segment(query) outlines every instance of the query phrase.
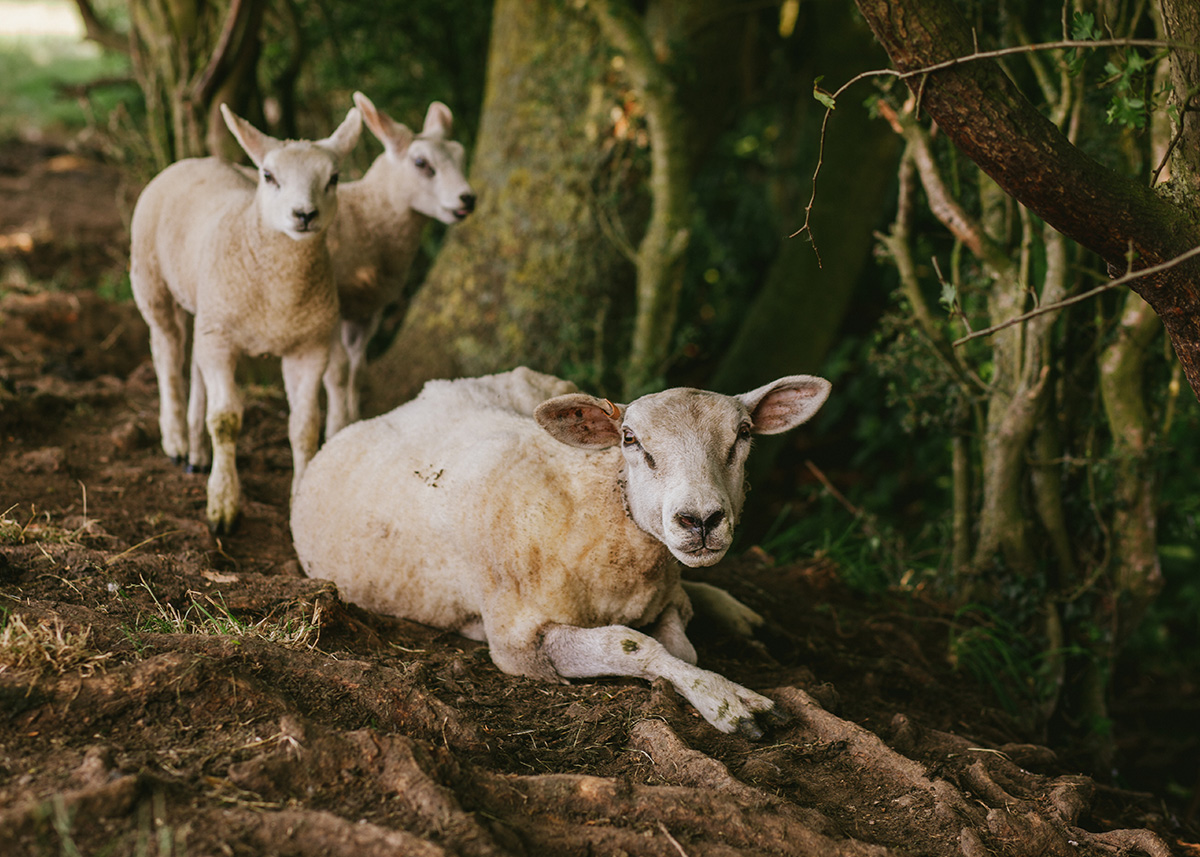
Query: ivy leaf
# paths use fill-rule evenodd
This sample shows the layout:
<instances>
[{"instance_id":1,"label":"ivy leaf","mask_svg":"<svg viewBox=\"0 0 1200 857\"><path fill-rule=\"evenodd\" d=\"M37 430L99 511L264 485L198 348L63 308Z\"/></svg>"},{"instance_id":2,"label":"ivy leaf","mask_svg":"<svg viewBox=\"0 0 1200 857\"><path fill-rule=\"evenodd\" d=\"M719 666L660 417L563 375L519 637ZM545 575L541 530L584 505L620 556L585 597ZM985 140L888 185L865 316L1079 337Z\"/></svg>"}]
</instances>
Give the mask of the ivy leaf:
<instances>
[{"instance_id":1,"label":"ivy leaf","mask_svg":"<svg viewBox=\"0 0 1200 857\"><path fill-rule=\"evenodd\" d=\"M819 76L814 80L813 89L813 97L828 109L831 110L835 109L835 99L831 94L822 89L818 85L824 76Z\"/></svg>"}]
</instances>

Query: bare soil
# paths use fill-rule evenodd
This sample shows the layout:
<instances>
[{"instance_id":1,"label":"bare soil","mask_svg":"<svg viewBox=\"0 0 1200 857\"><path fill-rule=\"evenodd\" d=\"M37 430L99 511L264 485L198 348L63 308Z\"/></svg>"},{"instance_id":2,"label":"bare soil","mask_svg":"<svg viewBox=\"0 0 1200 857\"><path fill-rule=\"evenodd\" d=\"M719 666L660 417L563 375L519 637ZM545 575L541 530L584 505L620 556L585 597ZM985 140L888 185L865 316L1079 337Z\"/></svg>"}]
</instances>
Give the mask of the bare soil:
<instances>
[{"instance_id":1,"label":"bare soil","mask_svg":"<svg viewBox=\"0 0 1200 857\"><path fill-rule=\"evenodd\" d=\"M127 243L117 198L125 194L118 170L50 148L7 144L0 151L0 266L5 284L0 313L0 611L10 638L0 642L0 854L349 855L1032 855L1199 854L1195 832L1167 810L1164 794L1111 788L1081 773L1027 733L952 665L946 649L948 616L910 595L867 601L845 588L827 560L780 567L758 549L697 576L729 590L772 620L771 633L759 642L727 638L698 619L691 632L704 665L775 698L792 720L757 743L715 732L668 688L620 678L554 685L504 675L490 663L485 647L442 631L367 613L341 600L333 584L304 578L291 547L286 513L290 472L285 401L276 386L249 385L239 460L246 498L244 521L233 537L214 539L203 522L204 476L183 474L158 448L156 388L143 325L132 303L103 300L92 289L102 273L122 270Z\"/></svg>"}]
</instances>

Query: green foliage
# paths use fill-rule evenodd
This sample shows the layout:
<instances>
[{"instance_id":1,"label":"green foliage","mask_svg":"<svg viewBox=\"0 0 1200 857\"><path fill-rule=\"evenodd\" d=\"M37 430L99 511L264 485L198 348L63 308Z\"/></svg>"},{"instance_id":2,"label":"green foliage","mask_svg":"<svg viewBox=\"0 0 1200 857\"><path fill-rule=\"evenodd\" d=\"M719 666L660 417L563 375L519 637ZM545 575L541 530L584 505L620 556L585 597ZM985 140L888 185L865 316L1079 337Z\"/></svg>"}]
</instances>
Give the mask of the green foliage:
<instances>
[{"instance_id":1,"label":"green foliage","mask_svg":"<svg viewBox=\"0 0 1200 857\"><path fill-rule=\"evenodd\" d=\"M96 46L68 36L44 36L40 37L0 37L0 77L5 83L0 89L0 139L24 136L40 136L48 132L75 132L97 123L102 124L124 99L131 97L137 90L128 79L129 61L122 56L100 51ZM87 86L97 81L114 81L95 88Z\"/></svg>"}]
</instances>

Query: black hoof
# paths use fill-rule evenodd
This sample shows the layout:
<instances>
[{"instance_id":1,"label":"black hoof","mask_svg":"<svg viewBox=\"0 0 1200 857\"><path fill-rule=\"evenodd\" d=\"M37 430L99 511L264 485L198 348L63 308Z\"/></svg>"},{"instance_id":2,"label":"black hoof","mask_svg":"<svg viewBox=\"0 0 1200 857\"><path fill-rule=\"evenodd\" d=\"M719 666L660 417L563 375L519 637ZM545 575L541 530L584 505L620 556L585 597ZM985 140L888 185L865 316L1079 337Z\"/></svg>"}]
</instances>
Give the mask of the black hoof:
<instances>
[{"instance_id":1,"label":"black hoof","mask_svg":"<svg viewBox=\"0 0 1200 857\"><path fill-rule=\"evenodd\" d=\"M220 521L216 522L209 522L209 528L211 533L217 537L231 535L237 528L240 521L240 515L229 522Z\"/></svg>"},{"instance_id":2,"label":"black hoof","mask_svg":"<svg viewBox=\"0 0 1200 857\"><path fill-rule=\"evenodd\" d=\"M185 456L179 455L174 456L170 456L171 460L176 466L185 467L187 466L187 461Z\"/></svg>"},{"instance_id":3,"label":"black hoof","mask_svg":"<svg viewBox=\"0 0 1200 857\"><path fill-rule=\"evenodd\" d=\"M189 474L208 474L211 469L211 465L198 465L187 462L183 464L185 472Z\"/></svg>"}]
</instances>

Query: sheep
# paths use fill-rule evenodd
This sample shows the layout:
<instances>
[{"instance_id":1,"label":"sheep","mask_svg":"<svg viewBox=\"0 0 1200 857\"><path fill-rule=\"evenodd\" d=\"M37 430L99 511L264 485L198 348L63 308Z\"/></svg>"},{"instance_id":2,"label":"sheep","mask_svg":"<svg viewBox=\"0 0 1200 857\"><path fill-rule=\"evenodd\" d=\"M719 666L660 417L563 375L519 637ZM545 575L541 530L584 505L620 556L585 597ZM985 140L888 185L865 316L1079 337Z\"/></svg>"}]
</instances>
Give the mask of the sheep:
<instances>
[{"instance_id":1,"label":"sheep","mask_svg":"<svg viewBox=\"0 0 1200 857\"><path fill-rule=\"evenodd\" d=\"M736 397L681 387L641 397L626 406L581 393L573 384L523 367L500 375L427 383L417 398L386 414L349 426L321 449L304 476L290 518L296 553L308 576L335 581L344 598L368 609L418 621L488 643L492 660L503 672L554 681L609 675L667 679L716 729L758 737L779 718L771 700L700 667L684 628L693 611L678 566L710 566L726 555L744 502L744 469L752 435L781 433L809 419L828 397L830 382L810 375L788 376Z\"/></svg>"},{"instance_id":2,"label":"sheep","mask_svg":"<svg viewBox=\"0 0 1200 857\"><path fill-rule=\"evenodd\" d=\"M290 412L288 429L293 458L293 494L318 445L320 429L320 387L339 310L325 234L337 211L338 164L356 144L361 128L361 113L353 107L333 135L321 141L280 141L261 132L221 104L227 126L258 169L258 183L232 164L213 158L185 159L167 167L148 184L136 203L131 223L131 285L137 305L150 328L152 358L159 385L162 446L167 455L193 472L207 469L210 462L205 426L212 438L211 473L208 480L206 518L216 534L231 531L240 513L240 489L235 458L243 411L234 374L239 355L280 355ZM185 416L183 367L189 314L193 317L191 390Z\"/></svg>"},{"instance_id":3,"label":"sheep","mask_svg":"<svg viewBox=\"0 0 1200 857\"><path fill-rule=\"evenodd\" d=\"M450 225L463 221L474 211L476 196L463 174L464 148L450 138L453 114L445 104L434 101L429 107L419 136L381 111L360 91L353 96L367 126L384 145L384 152L377 157L361 180L344 183L339 192L341 211L328 236L341 305L340 336L335 336L324 381L327 402L326 439L361 416L359 392L368 343L379 326L384 309L402 298L407 275L417 252L424 224L431 218Z\"/></svg>"}]
</instances>

